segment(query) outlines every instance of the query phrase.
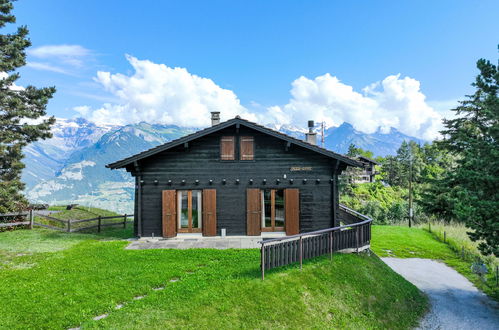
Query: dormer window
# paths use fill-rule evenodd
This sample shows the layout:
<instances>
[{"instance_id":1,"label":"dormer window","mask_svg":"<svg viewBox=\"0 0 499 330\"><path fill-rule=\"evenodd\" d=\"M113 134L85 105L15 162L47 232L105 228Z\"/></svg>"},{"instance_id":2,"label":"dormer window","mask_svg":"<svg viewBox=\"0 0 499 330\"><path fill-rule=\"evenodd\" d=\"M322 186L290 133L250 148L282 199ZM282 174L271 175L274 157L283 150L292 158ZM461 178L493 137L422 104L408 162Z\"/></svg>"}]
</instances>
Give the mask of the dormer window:
<instances>
[{"instance_id":1,"label":"dormer window","mask_svg":"<svg viewBox=\"0 0 499 330\"><path fill-rule=\"evenodd\" d=\"M221 160L235 160L235 137L233 136L223 136L221 137L220 148L220 154Z\"/></svg>"},{"instance_id":2,"label":"dormer window","mask_svg":"<svg viewBox=\"0 0 499 330\"><path fill-rule=\"evenodd\" d=\"M240 160L254 160L254 138L251 136L241 136L240 139Z\"/></svg>"}]
</instances>

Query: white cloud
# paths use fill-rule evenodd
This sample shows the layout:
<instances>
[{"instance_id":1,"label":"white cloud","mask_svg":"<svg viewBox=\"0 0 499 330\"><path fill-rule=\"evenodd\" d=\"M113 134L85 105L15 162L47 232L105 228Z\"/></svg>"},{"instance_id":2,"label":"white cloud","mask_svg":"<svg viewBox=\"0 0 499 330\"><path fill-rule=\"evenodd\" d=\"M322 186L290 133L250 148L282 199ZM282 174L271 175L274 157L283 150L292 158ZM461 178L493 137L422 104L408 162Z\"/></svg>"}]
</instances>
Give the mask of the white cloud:
<instances>
[{"instance_id":1,"label":"white cloud","mask_svg":"<svg viewBox=\"0 0 499 330\"><path fill-rule=\"evenodd\" d=\"M379 127L383 131L387 131L390 127L394 127L406 134L426 139L435 139L441 126L441 115L426 103L425 96L421 91L419 81L408 77L401 78L400 75L392 75L363 89L363 94L357 92L350 86L343 83L336 77L326 74L312 80L303 76L293 81L291 92L292 97L287 105L268 107L267 122L276 121L285 124L303 124L309 119L324 121L329 125L338 125L345 121L351 123L356 129L368 133L375 132Z\"/></svg>"},{"instance_id":2,"label":"white cloud","mask_svg":"<svg viewBox=\"0 0 499 330\"><path fill-rule=\"evenodd\" d=\"M204 127L210 124L210 111L220 111L224 120L240 115L244 118L265 124L290 125L304 128L307 120L325 121L328 126L339 125L344 122L351 123L356 129L368 133L375 132L378 128L385 132L394 127L406 134L429 140L438 137L442 116L429 105L420 89L420 83L415 79L398 75L391 75L362 89L360 93L329 73L312 79L303 76L292 82L291 98L287 104L270 106L266 108L255 102L250 102L249 110L241 105L235 93L230 90L221 88L210 79L191 74L184 68L174 68L129 56L125 57L134 70L131 74L112 73L99 71L94 80L117 101L104 103L100 108L80 107L73 109L90 120L102 124L128 124L142 121L191 127Z\"/></svg>"},{"instance_id":3,"label":"white cloud","mask_svg":"<svg viewBox=\"0 0 499 330\"><path fill-rule=\"evenodd\" d=\"M44 60L44 62L29 61L28 66L35 69L49 71L66 74L71 74L68 68L75 69L80 69L84 67L87 60L93 55L92 51L80 45L68 45L65 44L61 45L45 45L29 49L28 54L30 57Z\"/></svg>"},{"instance_id":4,"label":"white cloud","mask_svg":"<svg viewBox=\"0 0 499 330\"><path fill-rule=\"evenodd\" d=\"M101 108L92 110L85 108L79 108L80 114L82 109L87 113L86 118L98 123L128 124L143 121L192 127L200 127L210 125L210 111L220 111L223 119L228 119L240 115L250 120L256 120L256 116L243 107L234 93L217 85L210 79L200 77L190 73L184 68L172 68L162 64L157 64L147 60L141 60L127 55L127 59L134 69L133 73L129 75L98 71L95 81L101 84L104 89L119 99L119 103L105 103Z\"/></svg>"},{"instance_id":5,"label":"white cloud","mask_svg":"<svg viewBox=\"0 0 499 330\"><path fill-rule=\"evenodd\" d=\"M48 71L65 74L70 74L68 71L60 67L46 63L38 62L27 62L26 66L34 69Z\"/></svg>"}]
</instances>

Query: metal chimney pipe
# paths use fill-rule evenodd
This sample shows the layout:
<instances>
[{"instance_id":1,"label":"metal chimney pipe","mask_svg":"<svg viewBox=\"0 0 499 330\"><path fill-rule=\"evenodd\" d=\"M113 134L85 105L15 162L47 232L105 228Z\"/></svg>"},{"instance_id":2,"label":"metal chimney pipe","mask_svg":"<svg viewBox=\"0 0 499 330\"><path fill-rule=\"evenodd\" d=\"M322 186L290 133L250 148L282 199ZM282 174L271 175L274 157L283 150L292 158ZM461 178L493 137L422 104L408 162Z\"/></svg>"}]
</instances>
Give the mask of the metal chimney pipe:
<instances>
[{"instance_id":1,"label":"metal chimney pipe","mask_svg":"<svg viewBox=\"0 0 499 330\"><path fill-rule=\"evenodd\" d=\"M212 126L218 125L220 122L220 112L216 111L212 111L211 114L211 122Z\"/></svg>"},{"instance_id":2,"label":"metal chimney pipe","mask_svg":"<svg viewBox=\"0 0 499 330\"><path fill-rule=\"evenodd\" d=\"M314 122L313 120L309 120L308 123L309 132L305 134L306 136L306 142L311 143L309 144L317 145L317 140L316 135L318 134L313 131L314 127Z\"/></svg>"}]
</instances>

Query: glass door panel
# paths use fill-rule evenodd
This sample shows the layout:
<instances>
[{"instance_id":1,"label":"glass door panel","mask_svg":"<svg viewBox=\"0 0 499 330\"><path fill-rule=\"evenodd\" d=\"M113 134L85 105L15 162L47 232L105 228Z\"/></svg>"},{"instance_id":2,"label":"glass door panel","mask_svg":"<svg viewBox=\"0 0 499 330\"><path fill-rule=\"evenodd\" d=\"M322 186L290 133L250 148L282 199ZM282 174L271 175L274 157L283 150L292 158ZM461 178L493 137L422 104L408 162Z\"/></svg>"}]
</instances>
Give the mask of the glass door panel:
<instances>
[{"instance_id":1,"label":"glass door panel","mask_svg":"<svg viewBox=\"0 0 499 330\"><path fill-rule=\"evenodd\" d=\"M262 231L284 231L285 221L285 210L284 189L262 189Z\"/></svg>"},{"instance_id":2,"label":"glass door panel","mask_svg":"<svg viewBox=\"0 0 499 330\"><path fill-rule=\"evenodd\" d=\"M276 190L275 191L274 206L275 212L275 221L274 226L280 228L282 231L284 228L285 217L284 198L284 190L282 189L278 189Z\"/></svg>"},{"instance_id":3,"label":"glass door panel","mask_svg":"<svg viewBox=\"0 0 499 330\"><path fill-rule=\"evenodd\" d=\"M196 232L200 232L202 227L202 190L179 190L177 193L178 227L179 232L189 233Z\"/></svg>"}]
</instances>

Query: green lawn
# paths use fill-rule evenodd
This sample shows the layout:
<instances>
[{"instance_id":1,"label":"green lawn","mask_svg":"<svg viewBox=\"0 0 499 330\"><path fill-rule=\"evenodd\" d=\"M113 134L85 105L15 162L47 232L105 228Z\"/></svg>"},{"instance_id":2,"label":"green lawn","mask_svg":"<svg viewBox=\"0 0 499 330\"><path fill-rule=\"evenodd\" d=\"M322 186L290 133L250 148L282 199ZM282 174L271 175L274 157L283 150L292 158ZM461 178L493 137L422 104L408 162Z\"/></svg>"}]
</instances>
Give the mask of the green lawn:
<instances>
[{"instance_id":1,"label":"green lawn","mask_svg":"<svg viewBox=\"0 0 499 330\"><path fill-rule=\"evenodd\" d=\"M371 243L371 247L374 252L382 257L412 258L413 257L440 260L456 270L467 278L472 282L481 290L499 302L499 288L495 284L494 274L493 270L488 274L486 283L479 278L479 276L471 272L471 262L462 260L456 252L448 245L436 239L436 237L427 231L420 228L411 228L400 226L373 226L372 231L373 239Z\"/></svg>"},{"instance_id":2,"label":"green lawn","mask_svg":"<svg viewBox=\"0 0 499 330\"><path fill-rule=\"evenodd\" d=\"M70 210L66 210L66 206L51 206L48 211L57 211L57 213L51 213L51 217L63 220L70 220L92 219L100 216L104 217L111 216L118 216L119 214L111 211L102 209L82 206L76 206ZM40 216L35 216L35 222L49 225L63 229L67 229L67 225L62 223L44 218ZM97 220L72 224L70 228L74 229L93 226L98 224ZM118 218L116 219L107 219L101 220L101 224L116 223L122 223L124 218ZM87 230L93 232L98 231L94 228ZM129 222L134 219L128 218Z\"/></svg>"},{"instance_id":3,"label":"green lawn","mask_svg":"<svg viewBox=\"0 0 499 330\"><path fill-rule=\"evenodd\" d=\"M305 263L302 271L295 265L268 272L264 282L259 278L259 250L125 250L126 242L119 239L131 233L118 230L106 231L99 235L58 233L42 229L0 232L0 309L2 313L0 328L66 328L70 327L137 328L179 327L190 328L263 328L278 327L305 328L377 328L406 329L414 326L427 307L427 300L414 286L392 271L374 255L335 254L332 262L327 258L319 258ZM104 313L110 313L107 318L95 322L91 318ZM124 304L123 308L115 310L117 304ZM133 298L145 295L140 301ZM163 290L152 290L164 286ZM178 278L176 282L169 281Z\"/></svg>"}]
</instances>

